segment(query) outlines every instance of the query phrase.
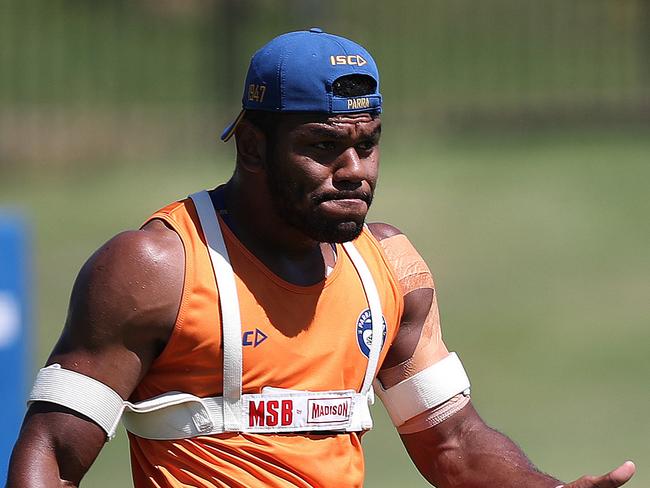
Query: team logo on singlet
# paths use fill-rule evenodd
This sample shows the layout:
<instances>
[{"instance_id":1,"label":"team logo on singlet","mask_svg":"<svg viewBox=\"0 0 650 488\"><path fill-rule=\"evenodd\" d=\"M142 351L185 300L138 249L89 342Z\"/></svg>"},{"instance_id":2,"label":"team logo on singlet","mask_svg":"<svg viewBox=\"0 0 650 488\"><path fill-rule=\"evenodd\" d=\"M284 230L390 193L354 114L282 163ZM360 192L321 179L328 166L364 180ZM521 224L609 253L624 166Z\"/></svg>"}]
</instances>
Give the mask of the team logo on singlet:
<instances>
[{"instance_id":1,"label":"team logo on singlet","mask_svg":"<svg viewBox=\"0 0 650 488\"><path fill-rule=\"evenodd\" d=\"M357 321L356 330L358 346L363 354L368 358L370 354L370 348L373 339L371 314L369 309L365 309L360 315ZM385 319L382 314L383 329L382 340L382 348L385 342L387 332L387 328Z\"/></svg>"}]
</instances>

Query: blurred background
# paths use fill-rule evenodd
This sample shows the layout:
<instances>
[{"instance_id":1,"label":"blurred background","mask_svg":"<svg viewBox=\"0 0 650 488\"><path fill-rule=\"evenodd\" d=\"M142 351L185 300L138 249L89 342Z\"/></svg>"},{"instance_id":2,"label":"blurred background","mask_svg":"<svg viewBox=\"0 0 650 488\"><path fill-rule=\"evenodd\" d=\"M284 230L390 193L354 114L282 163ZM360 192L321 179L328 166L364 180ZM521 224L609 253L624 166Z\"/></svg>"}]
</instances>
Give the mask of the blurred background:
<instances>
[{"instance_id":1,"label":"blurred background","mask_svg":"<svg viewBox=\"0 0 650 488\"><path fill-rule=\"evenodd\" d=\"M640 472L629 487L650 485L650 387L650 0L413 0L409 2L282 0L0 0L0 207L5 214L20 215L30 234L28 295L32 308L29 383L48 355L62 328L72 283L80 266L96 248L120 230L138 227L154 210L199 188L212 187L228 178L233 168L234 144L221 144L217 136L239 111L246 68L253 52L276 34L314 26L358 40L374 54L382 73L381 90L384 96L382 174L371 219L391 222L407 233L432 267L437 283L445 341L462 356L473 383L473 399L487 422L514 438L541 469L565 479L606 471L629 457L636 461ZM368 487L426 486L409 461L381 406L375 408L378 427L365 437ZM107 446L83 483L88 487L131 487L126 439L123 433ZM0 268L7 277L12 263L6 257Z\"/></svg>"}]
</instances>

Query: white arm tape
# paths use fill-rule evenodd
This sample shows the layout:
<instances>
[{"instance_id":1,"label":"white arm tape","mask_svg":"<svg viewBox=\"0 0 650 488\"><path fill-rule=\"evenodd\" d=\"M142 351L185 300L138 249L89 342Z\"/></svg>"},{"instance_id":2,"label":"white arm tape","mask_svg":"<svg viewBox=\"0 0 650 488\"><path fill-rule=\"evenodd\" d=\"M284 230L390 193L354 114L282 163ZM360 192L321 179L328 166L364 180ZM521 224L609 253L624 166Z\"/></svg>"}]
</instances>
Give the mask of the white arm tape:
<instances>
[{"instance_id":1,"label":"white arm tape","mask_svg":"<svg viewBox=\"0 0 650 488\"><path fill-rule=\"evenodd\" d=\"M470 383L462 364L456 354L452 352L446 357L407 379L385 390L378 379L375 383L375 390L384 405L392 420L394 425L398 427L417 415L441 404L460 393L469 394Z\"/></svg>"},{"instance_id":2,"label":"white arm tape","mask_svg":"<svg viewBox=\"0 0 650 488\"><path fill-rule=\"evenodd\" d=\"M106 433L110 441L114 436L124 408L124 401L114 390L99 381L77 372L61 368L60 364L54 364L39 370L28 399L28 404L39 401L54 403L68 408L82 414L97 423Z\"/></svg>"}]
</instances>

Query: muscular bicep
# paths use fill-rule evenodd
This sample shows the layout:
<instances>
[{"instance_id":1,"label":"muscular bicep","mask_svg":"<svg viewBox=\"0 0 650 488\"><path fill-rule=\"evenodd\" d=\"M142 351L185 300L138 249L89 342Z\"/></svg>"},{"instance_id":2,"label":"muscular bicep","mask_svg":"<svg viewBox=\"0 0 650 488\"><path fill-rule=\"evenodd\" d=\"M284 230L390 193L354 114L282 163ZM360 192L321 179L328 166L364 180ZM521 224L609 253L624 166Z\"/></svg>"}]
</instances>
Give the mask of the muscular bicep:
<instances>
[{"instance_id":1,"label":"muscular bicep","mask_svg":"<svg viewBox=\"0 0 650 488\"><path fill-rule=\"evenodd\" d=\"M379 373L379 378L386 389L422 370L448 355L448 351L442 339L436 293L432 275L427 265L405 235L396 232L381 239L380 243L399 283L404 297L404 306L399 330Z\"/></svg>"},{"instance_id":2,"label":"muscular bicep","mask_svg":"<svg viewBox=\"0 0 650 488\"><path fill-rule=\"evenodd\" d=\"M100 248L83 266L74 284L64 329L48 360L48 364L58 363L63 367L92 377L109 386L124 398L128 397L150 364L164 346L173 326L180 301L183 273L183 246L174 239L175 233L159 231L131 231L119 235Z\"/></svg>"},{"instance_id":3,"label":"muscular bicep","mask_svg":"<svg viewBox=\"0 0 650 488\"><path fill-rule=\"evenodd\" d=\"M465 390L462 367L455 356L449 356L449 352L442 339L436 293L432 275L426 263L405 236L392 227L392 232L384 227L380 242L403 292L404 305L400 328L378 375L382 388L380 395L400 433L405 434L429 429L454 415L468 404L469 396L460 393ZM413 382L417 374L420 382L427 378L427 388L415 387ZM421 392L426 390L434 396L425 398ZM406 399L405 394L414 396Z\"/></svg>"},{"instance_id":4,"label":"muscular bicep","mask_svg":"<svg viewBox=\"0 0 650 488\"><path fill-rule=\"evenodd\" d=\"M438 308L434 288L425 287L411 291L404 296L404 310L398 334L390 349L379 376L385 387L390 387L447 356L448 351L442 339Z\"/></svg>"}]
</instances>

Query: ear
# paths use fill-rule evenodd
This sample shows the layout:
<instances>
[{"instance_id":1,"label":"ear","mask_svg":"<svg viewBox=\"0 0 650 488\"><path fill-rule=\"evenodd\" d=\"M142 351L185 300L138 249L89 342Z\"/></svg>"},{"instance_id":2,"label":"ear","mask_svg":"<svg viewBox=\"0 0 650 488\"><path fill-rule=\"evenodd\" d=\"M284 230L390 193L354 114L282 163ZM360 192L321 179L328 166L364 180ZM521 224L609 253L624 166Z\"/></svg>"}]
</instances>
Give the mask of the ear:
<instances>
[{"instance_id":1,"label":"ear","mask_svg":"<svg viewBox=\"0 0 650 488\"><path fill-rule=\"evenodd\" d=\"M267 143L265 134L257 127L248 120L244 119L239 123L235 133L235 137L237 152L237 159L238 163L244 170L255 173L263 170L266 159L266 155Z\"/></svg>"}]
</instances>

